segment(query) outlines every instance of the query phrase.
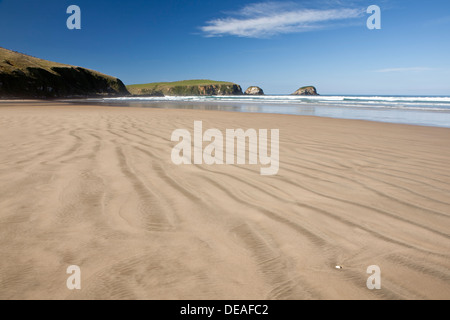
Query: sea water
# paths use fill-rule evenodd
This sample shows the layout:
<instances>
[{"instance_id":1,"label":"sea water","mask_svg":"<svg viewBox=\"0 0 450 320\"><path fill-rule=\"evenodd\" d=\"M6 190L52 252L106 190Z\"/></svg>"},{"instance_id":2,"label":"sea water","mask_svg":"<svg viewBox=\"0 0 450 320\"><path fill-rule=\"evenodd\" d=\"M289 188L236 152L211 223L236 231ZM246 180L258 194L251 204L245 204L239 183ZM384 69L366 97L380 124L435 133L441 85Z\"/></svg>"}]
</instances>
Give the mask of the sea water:
<instances>
[{"instance_id":1,"label":"sea water","mask_svg":"<svg viewBox=\"0 0 450 320\"><path fill-rule=\"evenodd\" d=\"M137 97L109 98L94 100L89 100L90 103L94 102L102 104L154 108L215 110L254 113L268 113L325 117L348 119L354 119L427 126L450 127L450 97L376 96L301 96L279 95L266 95L264 96L212 96L178 97Z\"/></svg>"}]
</instances>

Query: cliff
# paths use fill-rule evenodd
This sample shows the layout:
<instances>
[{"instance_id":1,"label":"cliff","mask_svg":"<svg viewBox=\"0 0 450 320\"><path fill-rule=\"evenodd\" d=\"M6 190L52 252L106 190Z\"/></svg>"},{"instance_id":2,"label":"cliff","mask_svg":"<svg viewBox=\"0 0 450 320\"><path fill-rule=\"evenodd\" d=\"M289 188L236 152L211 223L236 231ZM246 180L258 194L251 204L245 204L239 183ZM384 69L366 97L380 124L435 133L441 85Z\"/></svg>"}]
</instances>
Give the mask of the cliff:
<instances>
[{"instance_id":1,"label":"cliff","mask_svg":"<svg viewBox=\"0 0 450 320\"><path fill-rule=\"evenodd\" d=\"M242 95L242 89L239 85L229 82L206 80L188 80L186 81L154 83L127 86L127 90L134 95L157 96L162 94L168 96L200 96L223 95Z\"/></svg>"},{"instance_id":2,"label":"cliff","mask_svg":"<svg viewBox=\"0 0 450 320\"><path fill-rule=\"evenodd\" d=\"M264 91L259 87L255 86L251 86L245 91L245 95L264 95Z\"/></svg>"},{"instance_id":3,"label":"cliff","mask_svg":"<svg viewBox=\"0 0 450 320\"><path fill-rule=\"evenodd\" d=\"M52 62L40 59L5 49L0 47L0 98L60 98L83 97L110 96L121 96L129 94L124 84L119 79L91 70L79 67Z\"/></svg>"},{"instance_id":4,"label":"cliff","mask_svg":"<svg viewBox=\"0 0 450 320\"><path fill-rule=\"evenodd\" d=\"M317 92L316 88L312 86L306 86L308 87L303 87L299 89L291 95L296 95L311 96L315 96L319 95Z\"/></svg>"}]
</instances>

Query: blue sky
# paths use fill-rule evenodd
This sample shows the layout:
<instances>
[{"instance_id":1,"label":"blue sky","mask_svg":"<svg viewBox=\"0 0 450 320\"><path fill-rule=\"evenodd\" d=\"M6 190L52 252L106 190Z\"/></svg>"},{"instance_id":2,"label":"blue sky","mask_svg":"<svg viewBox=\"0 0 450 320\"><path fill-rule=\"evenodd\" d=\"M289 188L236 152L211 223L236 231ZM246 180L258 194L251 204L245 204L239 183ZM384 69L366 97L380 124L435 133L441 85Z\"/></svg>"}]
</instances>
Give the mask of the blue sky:
<instances>
[{"instance_id":1,"label":"blue sky","mask_svg":"<svg viewBox=\"0 0 450 320\"><path fill-rule=\"evenodd\" d=\"M222 0L218 1L186 1L166 0L162 1L74 0L0 0L0 46L49 60L86 67L118 77L128 84L195 79L209 79L231 81L241 84L244 90L251 85L261 86L269 94L288 94L305 85L315 85L321 94L369 94L450 95L450 0L417 1L391 0L379 0L267 1ZM82 30L68 30L66 8L72 4L80 6L82 13ZM369 5L379 5L382 11L382 30L369 30L365 25L370 15L365 12Z\"/></svg>"}]
</instances>

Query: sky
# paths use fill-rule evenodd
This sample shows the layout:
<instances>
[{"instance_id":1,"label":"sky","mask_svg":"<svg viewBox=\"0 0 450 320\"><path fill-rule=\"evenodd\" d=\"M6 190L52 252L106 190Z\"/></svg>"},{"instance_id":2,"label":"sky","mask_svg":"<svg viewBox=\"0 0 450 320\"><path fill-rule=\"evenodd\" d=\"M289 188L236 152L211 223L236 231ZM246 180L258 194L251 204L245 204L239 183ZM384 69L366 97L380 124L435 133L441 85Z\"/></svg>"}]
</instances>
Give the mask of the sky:
<instances>
[{"instance_id":1,"label":"sky","mask_svg":"<svg viewBox=\"0 0 450 320\"><path fill-rule=\"evenodd\" d=\"M450 1L446 0L374 0L264 1L226 0L216 1L196 0L188 1L166 0L157 1L81 0L0 0L0 46L44 59L88 68L120 78L126 84L131 84L192 79L209 79L236 82L246 89L250 85L261 86L267 94L290 94L303 85L315 85L321 94L413 95L450 95ZM81 30L69 30L65 24L70 15L66 11L71 4L81 8ZM366 11L371 4L381 8L381 29L370 30L366 24L371 14Z\"/></svg>"}]
</instances>

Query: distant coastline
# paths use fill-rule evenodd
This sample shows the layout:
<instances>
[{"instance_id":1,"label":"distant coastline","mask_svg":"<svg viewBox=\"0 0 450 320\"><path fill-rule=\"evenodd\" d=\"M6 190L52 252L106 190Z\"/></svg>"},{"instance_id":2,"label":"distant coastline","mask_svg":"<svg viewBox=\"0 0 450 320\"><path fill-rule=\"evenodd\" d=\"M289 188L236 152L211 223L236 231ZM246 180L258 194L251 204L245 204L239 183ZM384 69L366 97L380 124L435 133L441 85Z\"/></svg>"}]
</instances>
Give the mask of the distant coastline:
<instances>
[{"instance_id":1,"label":"distant coastline","mask_svg":"<svg viewBox=\"0 0 450 320\"><path fill-rule=\"evenodd\" d=\"M154 97L173 96L230 96L253 95L264 95L263 89L252 85L244 92L239 84L231 82L208 80L188 80L172 82L165 82L131 85L125 86L120 79L92 70L80 67L48 61L0 47L0 99L70 99L104 97L117 97L140 96ZM315 87L309 86L298 89L292 95L318 95Z\"/></svg>"}]
</instances>

